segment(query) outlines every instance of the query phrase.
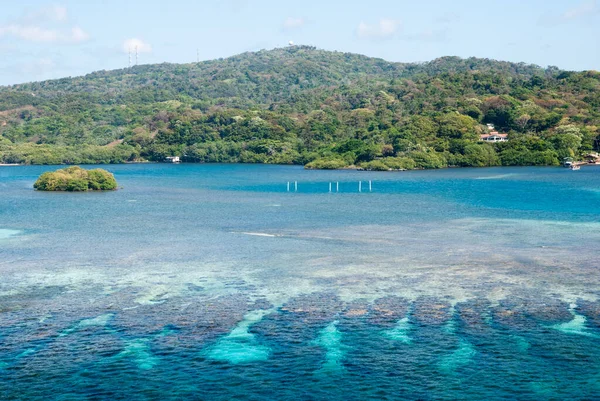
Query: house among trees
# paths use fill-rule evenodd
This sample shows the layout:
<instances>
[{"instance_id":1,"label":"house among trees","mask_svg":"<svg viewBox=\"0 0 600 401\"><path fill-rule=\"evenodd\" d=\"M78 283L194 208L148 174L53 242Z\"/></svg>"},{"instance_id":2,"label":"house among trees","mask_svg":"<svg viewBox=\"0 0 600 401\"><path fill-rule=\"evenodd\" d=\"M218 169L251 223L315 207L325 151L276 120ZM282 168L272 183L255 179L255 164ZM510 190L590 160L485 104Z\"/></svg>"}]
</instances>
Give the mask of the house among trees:
<instances>
[{"instance_id":1,"label":"house among trees","mask_svg":"<svg viewBox=\"0 0 600 401\"><path fill-rule=\"evenodd\" d=\"M596 153L592 153L585 155L585 159L588 163L593 164L600 164L600 154Z\"/></svg>"},{"instance_id":2,"label":"house among trees","mask_svg":"<svg viewBox=\"0 0 600 401\"><path fill-rule=\"evenodd\" d=\"M180 163L180 158L179 156L175 156L173 157L166 157L165 162L168 163Z\"/></svg>"},{"instance_id":3,"label":"house among trees","mask_svg":"<svg viewBox=\"0 0 600 401\"><path fill-rule=\"evenodd\" d=\"M508 141L508 134L501 134L496 131L494 125L492 124L487 124L487 127L490 133L486 134L480 135L480 141L487 142L504 142Z\"/></svg>"}]
</instances>

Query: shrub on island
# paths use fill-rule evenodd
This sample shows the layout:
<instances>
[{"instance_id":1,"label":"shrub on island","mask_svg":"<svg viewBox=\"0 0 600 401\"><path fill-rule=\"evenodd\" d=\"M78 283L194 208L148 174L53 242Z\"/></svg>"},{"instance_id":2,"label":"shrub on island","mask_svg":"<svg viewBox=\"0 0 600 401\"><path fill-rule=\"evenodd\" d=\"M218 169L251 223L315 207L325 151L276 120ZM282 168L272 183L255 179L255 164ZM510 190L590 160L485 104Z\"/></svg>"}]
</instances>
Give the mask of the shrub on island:
<instances>
[{"instance_id":1,"label":"shrub on island","mask_svg":"<svg viewBox=\"0 0 600 401\"><path fill-rule=\"evenodd\" d=\"M42 174L34 184L34 189L42 191L68 191L72 192L89 191L105 191L117 189L117 183L113 174L103 169L86 170L76 166L74 166L52 172L46 172Z\"/></svg>"},{"instance_id":2,"label":"shrub on island","mask_svg":"<svg viewBox=\"0 0 600 401\"><path fill-rule=\"evenodd\" d=\"M385 163L380 160L373 160L373 161L362 163L360 166L361 169L369 171L388 171L392 169L385 164Z\"/></svg>"},{"instance_id":3,"label":"shrub on island","mask_svg":"<svg viewBox=\"0 0 600 401\"><path fill-rule=\"evenodd\" d=\"M348 163L344 160L340 158L334 157L330 157L328 158L320 158L313 161L305 165L305 169L341 169L347 167Z\"/></svg>"},{"instance_id":4,"label":"shrub on island","mask_svg":"<svg viewBox=\"0 0 600 401\"><path fill-rule=\"evenodd\" d=\"M416 168L416 164L414 160L408 157L385 157L385 158L374 160L369 162L361 163L360 167L365 170L376 171L388 171L392 170L397 171L412 170Z\"/></svg>"}]
</instances>

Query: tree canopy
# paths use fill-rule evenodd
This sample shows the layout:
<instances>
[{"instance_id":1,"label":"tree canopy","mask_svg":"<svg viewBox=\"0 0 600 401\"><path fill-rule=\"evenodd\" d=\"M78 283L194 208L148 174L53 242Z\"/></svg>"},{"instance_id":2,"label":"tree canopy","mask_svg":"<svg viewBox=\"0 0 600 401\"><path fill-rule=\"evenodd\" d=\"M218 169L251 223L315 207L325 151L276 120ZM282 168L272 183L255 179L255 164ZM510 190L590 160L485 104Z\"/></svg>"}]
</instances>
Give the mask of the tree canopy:
<instances>
[{"instance_id":1,"label":"tree canopy","mask_svg":"<svg viewBox=\"0 0 600 401\"><path fill-rule=\"evenodd\" d=\"M576 72L486 59L446 57L419 64L394 63L354 54L324 51L304 46L241 54L230 58L191 64L167 64L136 66L129 69L96 72L86 76L0 87L0 163L57 164L116 163L140 160L162 161L169 156L179 156L184 162L227 162L301 164L317 168L335 168L353 165L379 169L438 168L447 166L556 165L565 157L573 157L597 149L600 131L600 73L593 71ZM497 144L481 143L478 138L487 131L486 124L494 124L496 129L509 135L509 141Z\"/></svg>"}]
</instances>

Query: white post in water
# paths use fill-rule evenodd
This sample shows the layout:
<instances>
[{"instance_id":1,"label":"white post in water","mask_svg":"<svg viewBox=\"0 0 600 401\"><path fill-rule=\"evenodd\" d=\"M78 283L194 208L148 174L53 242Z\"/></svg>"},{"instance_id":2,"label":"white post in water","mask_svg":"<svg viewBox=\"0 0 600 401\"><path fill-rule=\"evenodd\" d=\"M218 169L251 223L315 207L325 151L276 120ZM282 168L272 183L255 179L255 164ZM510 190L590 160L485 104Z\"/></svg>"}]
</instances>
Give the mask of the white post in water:
<instances>
[{"instance_id":1,"label":"white post in water","mask_svg":"<svg viewBox=\"0 0 600 401\"><path fill-rule=\"evenodd\" d=\"M287 182L287 192L290 192L290 182Z\"/></svg>"},{"instance_id":2,"label":"white post in water","mask_svg":"<svg viewBox=\"0 0 600 401\"><path fill-rule=\"evenodd\" d=\"M298 184L296 180L295 182L295 192L297 192L298 188Z\"/></svg>"},{"instance_id":3,"label":"white post in water","mask_svg":"<svg viewBox=\"0 0 600 401\"><path fill-rule=\"evenodd\" d=\"M332 184L330 181L329 186L329 193L333 192L332 191Z\"/></svg>"},{"instance_id":4,"label":"white post in water","mask_svg":"<svg viewBox=\"0 0 600 401\"><path fill-rule=\"evenodd\" d=\"M339 182L336 182L336 192L339 192Z\"/></svg>"},{"instance_id":5,"label":"white post in water","mask_svg":"<svg viewBox=\"0 0 600 401\"><path fill-rule=\"evenodd\" d=\"M359 181L359 193L362 192L362 181Z\"/></svg>"},{"instance_id":6,"label":"white post in water","mask_svg":"<svg viewBox=\"0 0 600 401\"><path fill-rule=\"evenodd\" d=\"M373 181L369 180L369 192L372 192L372 182Z\"/></svg>"}]
</instances>

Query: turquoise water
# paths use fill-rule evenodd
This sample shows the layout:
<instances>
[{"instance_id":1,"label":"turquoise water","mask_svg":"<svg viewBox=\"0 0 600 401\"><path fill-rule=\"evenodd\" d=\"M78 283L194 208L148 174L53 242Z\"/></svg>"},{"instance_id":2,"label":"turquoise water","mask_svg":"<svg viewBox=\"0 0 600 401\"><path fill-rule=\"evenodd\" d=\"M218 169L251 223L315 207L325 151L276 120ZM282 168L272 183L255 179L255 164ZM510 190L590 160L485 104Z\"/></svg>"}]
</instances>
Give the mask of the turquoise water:
<instances>
[{"instance_id":1,"label":"turquoise water","mask_svg":"<svg viewBox=\"0 0 600 401\"><path fill-rule=\"evenodd\" d=\"M298 167L250 165L109 165L123 189L108 193L40 193L31 189L40 172L59 167L0 167L0 400L151 399L292 399L422 399L426 400L481 399L600 399L600 167L590 166L576 172L560 168L498 168L386 173L343 171L306 171Z\"/></svg>"}]
</instances>

